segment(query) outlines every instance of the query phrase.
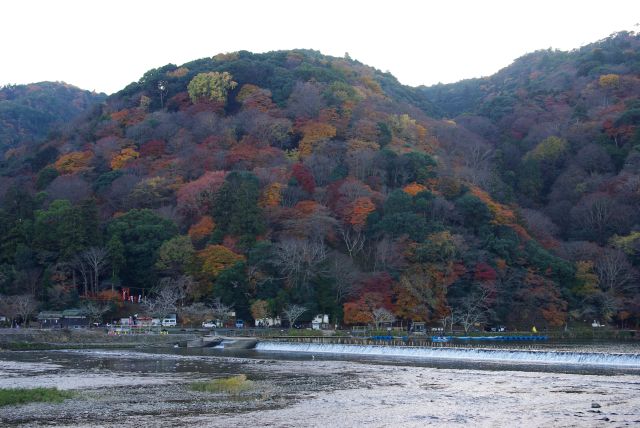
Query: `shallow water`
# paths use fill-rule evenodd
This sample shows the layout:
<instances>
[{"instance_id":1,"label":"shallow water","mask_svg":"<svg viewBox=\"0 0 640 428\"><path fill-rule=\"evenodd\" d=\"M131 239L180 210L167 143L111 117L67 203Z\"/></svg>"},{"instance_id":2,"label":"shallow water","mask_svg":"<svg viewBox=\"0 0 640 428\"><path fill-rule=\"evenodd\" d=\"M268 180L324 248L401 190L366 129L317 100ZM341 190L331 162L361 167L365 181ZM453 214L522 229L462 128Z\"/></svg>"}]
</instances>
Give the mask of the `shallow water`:
<instances>
[{"instance_id":1,"label":"shallow water","mask_svg":"<svg viewBox=\"0 0 640 428\"><path fill-rule=\"evenodd\" d=\"M0 387L54 386L78 391L78 398L61 404L32 404L0 409L0 426L38 426L47 425L83 427L198 426L407 426L541 426L600 426L611 421L617 426L640 424L640 372L633 366L568 364L564 362L496 361L407 357L388 355L352 355L312 352L304 353L251 350L233 352L215 349L83 350L0 352ZM195 393L188 388L189 382L239 374L246 374L254 383L253 391L239 397ZM571 353L601 354L604 348L597 346L571 347ZM621 345L614 349L616 354L635 355L636 345Z\"/></svg>"}]
</instances>

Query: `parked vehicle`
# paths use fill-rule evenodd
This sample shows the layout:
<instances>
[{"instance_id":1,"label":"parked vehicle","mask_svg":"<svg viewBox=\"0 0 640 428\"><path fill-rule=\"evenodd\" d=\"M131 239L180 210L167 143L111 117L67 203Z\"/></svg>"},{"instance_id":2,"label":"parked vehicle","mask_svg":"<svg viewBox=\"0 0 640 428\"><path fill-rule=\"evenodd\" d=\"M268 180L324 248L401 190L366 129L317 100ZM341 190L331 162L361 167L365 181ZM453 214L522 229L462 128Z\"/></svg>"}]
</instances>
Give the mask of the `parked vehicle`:
<instances>
[{"instance_id":1,"label":"parked vehicle","mask_svg":"<svg viewBox=\"0 0 640 428\"><path fill-rule=\"evenodd\" d=\"M164 327L173 327L177 326L177 318L175 314L172 314L163 319L161 325Z\"/></svg>"},{"instance_id":2,"label":"parked vehicle","mask_svg":"<svg viewBox=\"0 0 640 428\"><path fill-rule=\"evenodd\" d=\"M216 328L217 326L215 322L210 320L211 321L205 321L202 323L202 327L205 328Z\"/></svg>"},{"instance_id":3,"label":"parked vehicle","mask_svg":"<svg viewBox=\"0 0 640 428\"><path fill-rule=\"evenodd\" d=\"M235 327L238 328L244 328L244 321L240 319L238 319L237 321L236 319Z\"/></svg>"}]
</instances>

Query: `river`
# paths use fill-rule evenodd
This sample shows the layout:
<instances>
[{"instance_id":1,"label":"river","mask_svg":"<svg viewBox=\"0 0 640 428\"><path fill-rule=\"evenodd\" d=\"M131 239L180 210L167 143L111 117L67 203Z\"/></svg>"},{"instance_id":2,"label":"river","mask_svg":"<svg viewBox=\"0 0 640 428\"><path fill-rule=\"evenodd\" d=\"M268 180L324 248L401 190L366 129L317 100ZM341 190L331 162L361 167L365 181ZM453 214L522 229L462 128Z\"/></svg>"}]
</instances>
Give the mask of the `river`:
<instances>
[{"instance_id":1,"label":"river","mask_svg":"<svg viewBox=\"0 0 640 428\"><path fill-rule=\"evenodd\" d=\"M638 345L597 345L548 348L539 351L395 349L374 347L338 348L333 345L316 345L267 343L259 345L257 350L191 349L17 351L0 351L0 388L50 386L78 391L76 397L59 404L35 403L11 407L0 407L0 426L139 427L219 427L240 426L307 427L372 426L376 427L463 426L637 426L640 422L640 355ZM193 382L228 376L243 373L252 381L251 389L237 396L192 391L188 386Z\"/></svg>"}]
</instances>

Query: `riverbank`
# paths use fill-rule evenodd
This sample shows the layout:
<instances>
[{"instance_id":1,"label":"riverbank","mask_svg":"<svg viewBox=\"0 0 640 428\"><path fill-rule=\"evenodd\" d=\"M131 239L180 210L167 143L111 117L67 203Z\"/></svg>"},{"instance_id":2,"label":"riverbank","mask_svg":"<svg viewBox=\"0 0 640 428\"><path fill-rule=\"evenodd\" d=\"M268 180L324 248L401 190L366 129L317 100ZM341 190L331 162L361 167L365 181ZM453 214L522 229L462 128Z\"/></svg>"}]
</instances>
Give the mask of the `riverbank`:
<instances>
[{"instance_id":1,"label":"riverbank","mask_svg":"<svg viewBox=\"0 0 640 428\"><path fill-rule=\"evenodd\" d=\"M633 374L578 374L502 369L480 370L472 361L463 369L423 367L404 361L381 362L314 359L275 359L270 353L256 353L249 357L186 353L156 352L84 350L80 351L0 352L0 388L58 385L60 389L75 391L76 397L59 404L37 403L3 408L0 412L0 426L35 427L45 425L80 427L280 426L284 427L369 426L376 427L469 426L577 426L598 427L612 423L616 426L640 424L640 406L636 398L640 392L640 376ZM252 388L237 395L198 392L190 388L192 382L231 376L243 373L252 383Z\"/></svg>"},{"instance_id":2,"label":"riverbank","mask_svg":"<svg viewBox=\"0 0 640 428\"><path fill-rule=\"evenodd\" d=\"M41 350L64 349L105 348L165 347L172 347L176 345L185 346L188 341L197 339L202 335L191 333L175 332L167 335L153 334L119 335L109 335L105 329L0 329L0 350Z\"/></svg>"}]
</instances>

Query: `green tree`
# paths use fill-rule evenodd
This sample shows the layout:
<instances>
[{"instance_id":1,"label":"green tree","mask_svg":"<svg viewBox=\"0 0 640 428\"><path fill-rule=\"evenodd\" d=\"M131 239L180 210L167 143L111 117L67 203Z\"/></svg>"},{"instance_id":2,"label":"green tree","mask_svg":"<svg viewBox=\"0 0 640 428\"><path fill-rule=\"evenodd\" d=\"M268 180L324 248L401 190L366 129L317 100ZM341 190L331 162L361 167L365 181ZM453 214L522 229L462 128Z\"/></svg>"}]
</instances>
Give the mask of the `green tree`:
<instances>
[{"instance_id":1,"label":"green tree","mask_svg":"<svg viewBox=\"0 0 640 428\"><path fill-rule=\"evenodd\" d=\"M219 298L224 304L235 307L236 312L236 316L241 319L248 320L251 316L250 307L248 298L249 294L249 285L246 273L246 262L239 262L221 272L216 279L213 288L213 296Z\"/></svg>"},{"instance_id":2,"label":"green tree","mask_svg":"<svg viewBox=\"0 0 640 428\"><path fill-rule=\"evenodd\" d=\"M260 194L259 182L256 176L247 172L232 172L226 178L224 183L217 194L213 205L212 214L217 225L217 229L220 233L229 234L240 237L247 241L252 241L256 235L263 233L265 228L260 207L258 205Z\"/></svg>"},{"instance_id":3,"label":"green tree","mask_svg":"<svg viewBox=\"0 0 640 428\"><path fill-rule=\"evenodd\" d=\"M107 232L111 239L115 237L121 241L124 247L125 262L120 275L124 285L135 287L149 288L153 286L157 277L154 268L159 249L163 242L177 235L177 227L172 221L162 218L152 211L147 209L134 209L111 221L107 228Z\"/></svg>"},{"instance_id":4,"label":"green tree","mask_svg":"<svg viewBox=\"0 0 640 428\"><path fill-rule=\"evenodd\" d=\"M487 205L474 195L467 193L456 200L456 206L463 218L464 226L476 231L478 231L483 226L488 224L492 217L491 213Z\"/></svg>"},{"instance_id":5,"label":"green tree","mask_svg":"<svg viewBox=\"0 0 640 428\"><path fill-rule=\"evenodd\" d=\"M189 236L177 236L166 241L160 246L158 259L155 266L164 273L170 276L174 276L185 273L193 263L195 252L193 245Z\"/></svg>"},{"instance_id":6,"label":"green tree","mask_svg":"<svg viewBox=\"0 0 640 428\"><path fill-rule=\"evenodd\" d=\"M114 234L110 239L107 244L107 249L109 256L110 264L112 273L111 278L112 285L119 282L119 274L122 269L125 265L126 260L125 255L125 250L124 245L118 236Z\"/></svg>"},{"instance_id":7,"label":"green tree","mask_svg":"<svg viewBox=\"0 0 640 428\"><path fill-rule=\"evenodd\" d=\"M94 244L97 234L97 220L84 217L83 215L90 216L92 212L89 207L75 207L67 200L56 200L51 203L47 209L35 211L34 238L33 244L42 259L52 262L59 261L68 261L76 254L90 245Z\"/></svg>"},{"instance_id":8,"label":"green tree","mask_svg":"<svg viewBox=\"0 0 640 428\"><path fill-rule=\"evenodd\" d=\"M211 72L207 73L200 73L191 80L187 87L190 98L195 103L202 100L206 100L217 101L222 103L226 103L227 95L228 91L233 89L238 85L233 79L232 75L227 72Z\"/></svg>"}]
</instances>

